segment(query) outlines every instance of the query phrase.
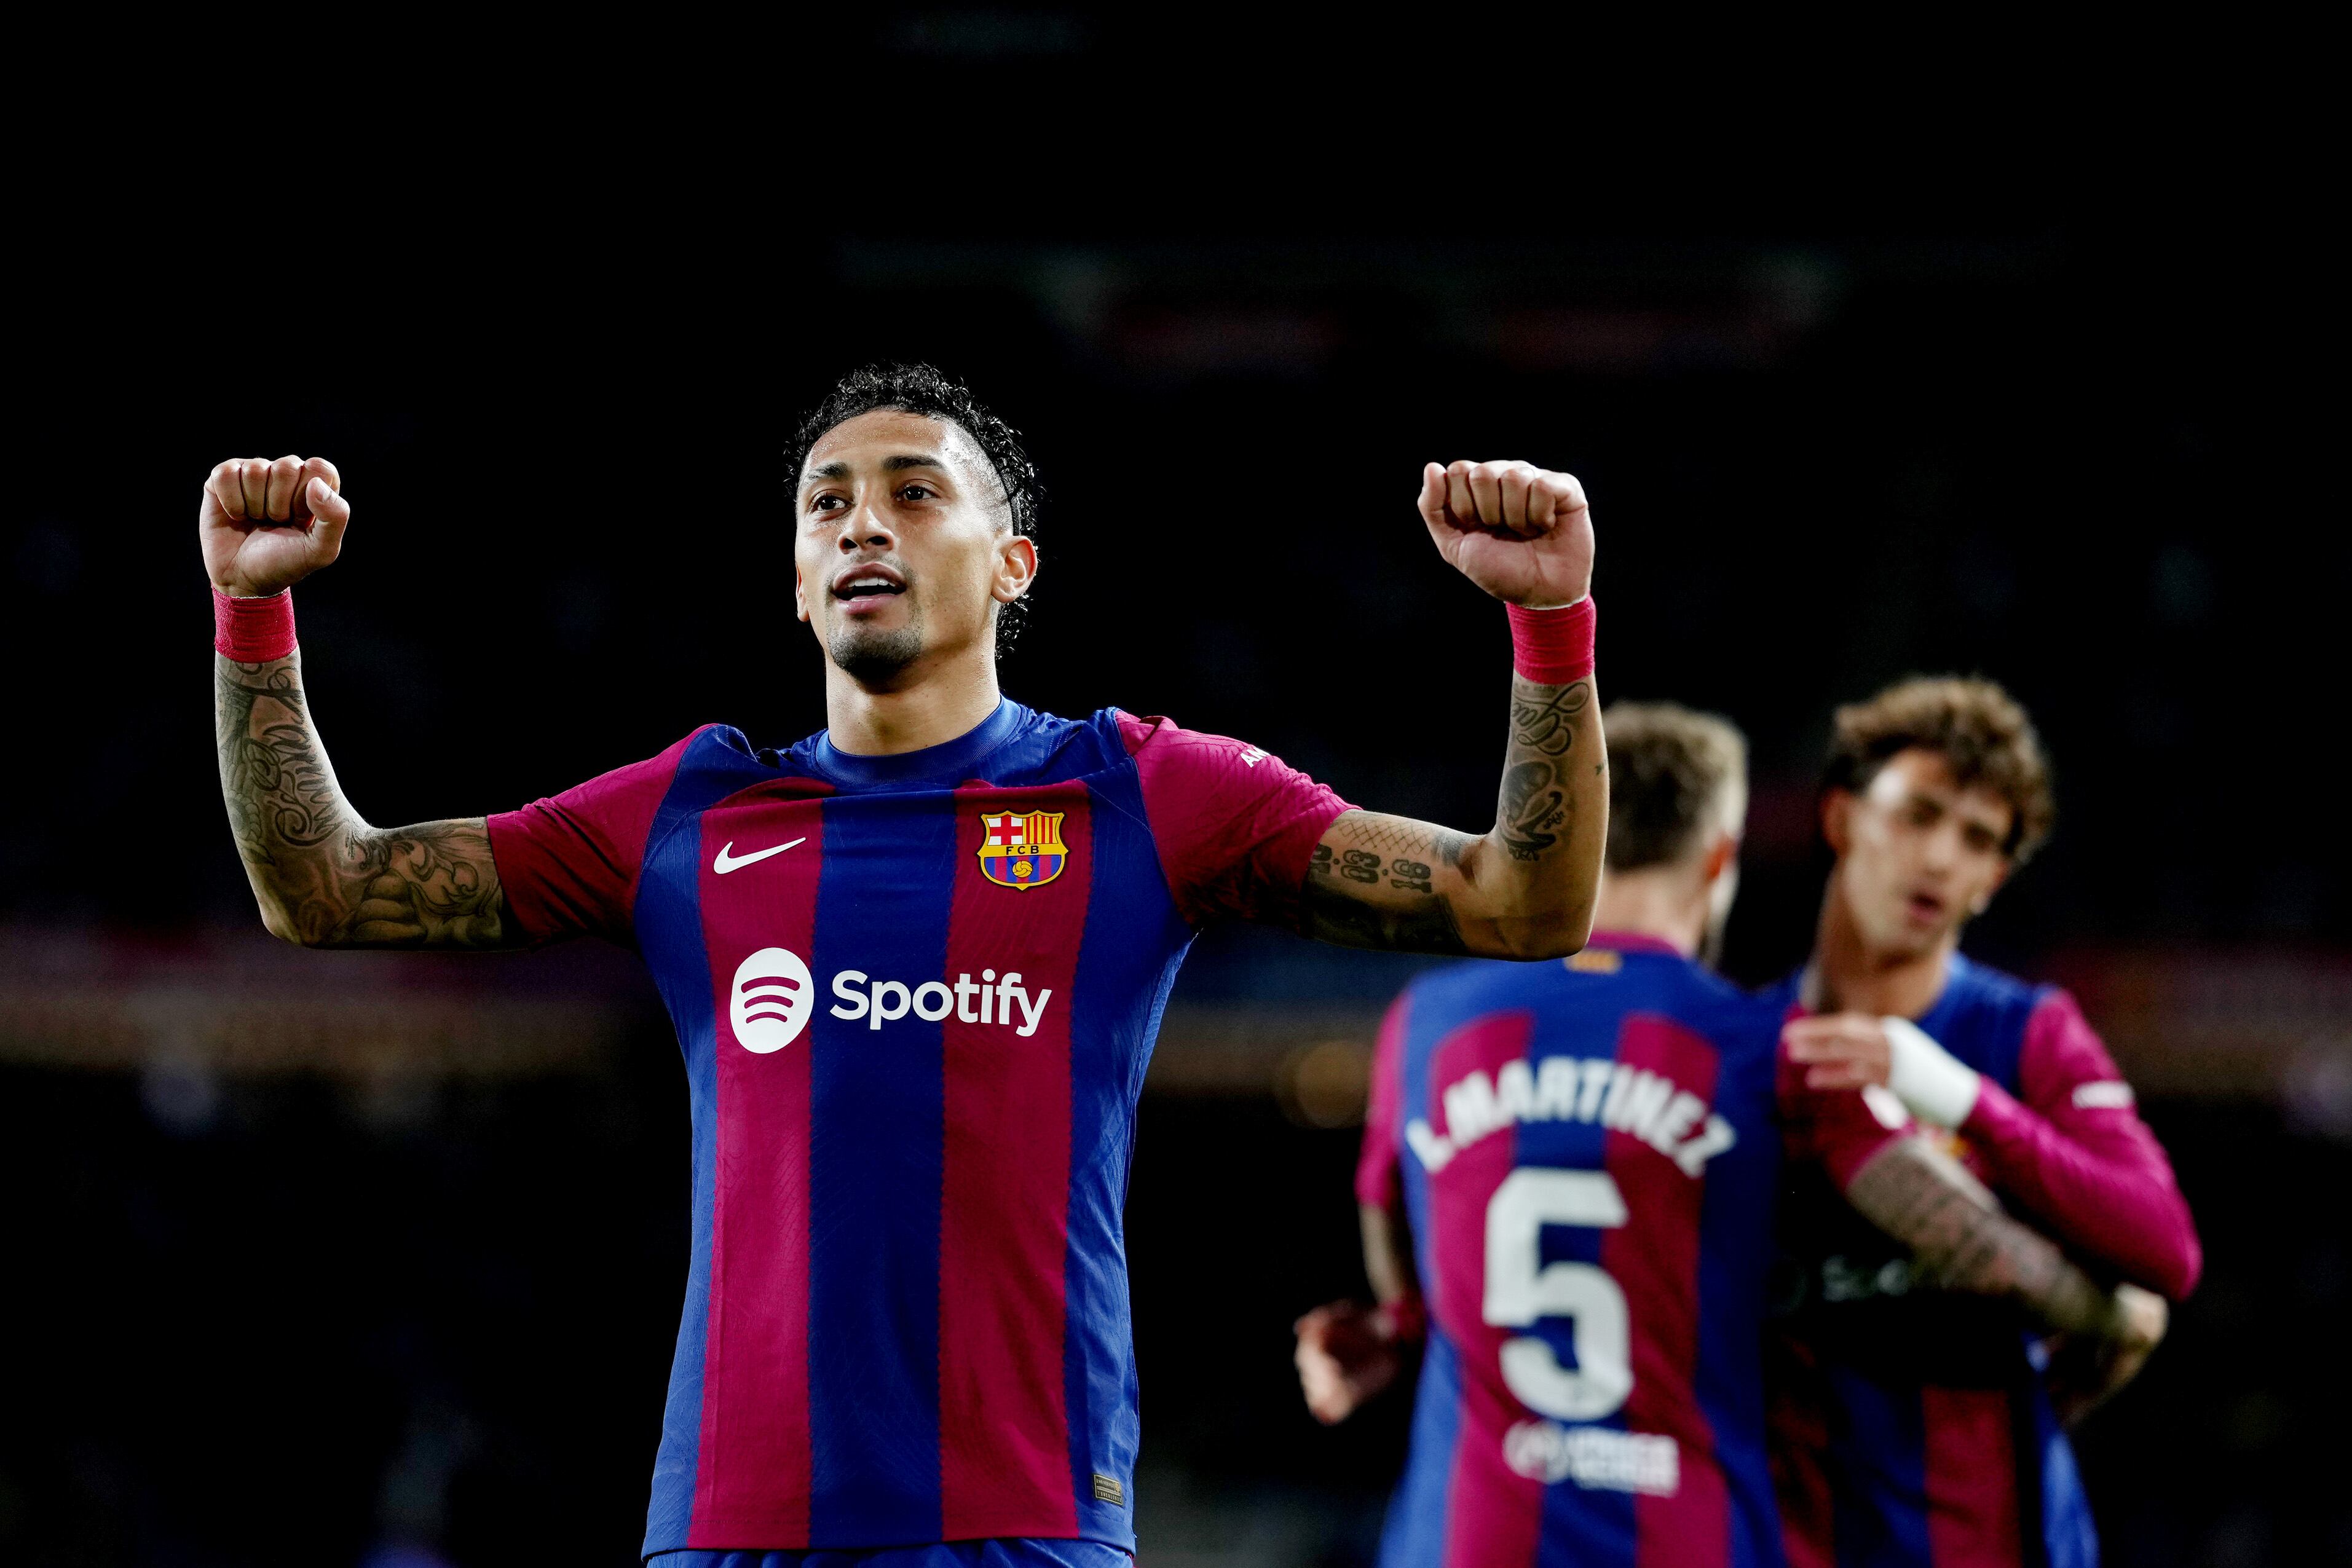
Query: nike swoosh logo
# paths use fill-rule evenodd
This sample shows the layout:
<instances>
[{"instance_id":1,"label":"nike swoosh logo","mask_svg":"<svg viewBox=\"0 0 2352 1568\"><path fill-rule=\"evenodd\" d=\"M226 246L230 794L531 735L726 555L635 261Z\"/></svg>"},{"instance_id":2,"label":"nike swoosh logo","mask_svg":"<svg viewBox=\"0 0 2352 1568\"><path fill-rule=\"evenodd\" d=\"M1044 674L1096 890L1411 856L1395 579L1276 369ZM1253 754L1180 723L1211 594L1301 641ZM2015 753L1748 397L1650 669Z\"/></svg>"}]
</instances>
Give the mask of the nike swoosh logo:
<instances>
[{"instance_id":1,"label":"nike swoosh logo","mask_svg":"<svg viewBox=\"0 0 2352 1568\"><path fill-rule=\"evenodd\" d=\"M713 869L716 873L723 875L741 868L760 862L791 849L805 841L805 836L771 848L737 857L732 854L732 841L729 841L719 852L713 862Z\"/></svg>"}]
</instances>

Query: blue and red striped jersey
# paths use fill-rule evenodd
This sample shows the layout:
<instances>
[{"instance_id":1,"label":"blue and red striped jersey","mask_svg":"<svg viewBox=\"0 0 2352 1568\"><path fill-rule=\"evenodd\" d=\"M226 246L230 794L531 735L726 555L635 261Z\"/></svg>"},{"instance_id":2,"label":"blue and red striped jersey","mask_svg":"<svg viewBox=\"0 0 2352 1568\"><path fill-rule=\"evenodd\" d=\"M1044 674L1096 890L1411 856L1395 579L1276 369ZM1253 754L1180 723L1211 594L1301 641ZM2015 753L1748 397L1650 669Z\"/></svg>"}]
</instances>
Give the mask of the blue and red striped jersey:
<instances>
[{"instance_id":1,"label":"blue and red striped jersey","mask_svg":"<svg viewBox=\"0 0 2352 1568\"><path fill-rule=\"evenodd\" d=\"M1758 1568L1781 1561L1765 1446L1761 1343L1781 1146L1779 1015L1655 940L1601 932L1584 952L1558 964L1470 963L1428 973L1407 988L1390 1011L1378 1050L1358 1197L1373 1206L1405 1205L1430 1322L1408 1463L1383 1533L1383 1568ZM1800 1086L1790 1121L1837 1168L1852 1170L1892 1135L1853 1094L1805 1096Z\"/></svg>"},{"instance_id":2,"label":"blue and red striped jersey","mask_svg":"<svg viewBox=\"0 0 2352 1568\"><path fill-rule=\"evenodd\" d=\"M1790 1289L1772 1346L1773 1458L1791 1568L2096 1568L2098 1542L2075 1463L2043 1384L2038 1329L2011 1302L1938 1290L1917 1274L1904 1249L1855 1216L1820 1172L1792 1171L1783 1226ZM2071 998L1955 956L1946 988L1916 1024L1986 1080L1976 1107L1948 1146L2010 1206L2083 1256L2172 1295L2185 1294L2198 1269L2195 1235L2162 1149L2133 1110L2132 1096ZM1790 977L1766 998L1783 1015L1797 1011L1801 977Z\"/></svg>"},{"instance_id":3,"label":"blue and red striped jersey","mask_svg":"<svg viewBox=\"0 0 2352 1568\"><path fill-rule=\"evenodd\" d=\"M848 756L821 735L782 752L752 749L735 729L708 726L654 758L489 821L509 913L533 938L598 933L642 951L675 1023L689 1079L693 1155L692 1258L643 1550L856 1548L1003 1537L1091 1539L1130 1549L1138 1403L1120 1218L1138 1097L1166 995L1197 925L1220 915L1291 924L1312 848L1345 802L1257 748L1108 710L1078 723L1007 703L960 740L908 755Z\"/></svg>"}]
</instances>

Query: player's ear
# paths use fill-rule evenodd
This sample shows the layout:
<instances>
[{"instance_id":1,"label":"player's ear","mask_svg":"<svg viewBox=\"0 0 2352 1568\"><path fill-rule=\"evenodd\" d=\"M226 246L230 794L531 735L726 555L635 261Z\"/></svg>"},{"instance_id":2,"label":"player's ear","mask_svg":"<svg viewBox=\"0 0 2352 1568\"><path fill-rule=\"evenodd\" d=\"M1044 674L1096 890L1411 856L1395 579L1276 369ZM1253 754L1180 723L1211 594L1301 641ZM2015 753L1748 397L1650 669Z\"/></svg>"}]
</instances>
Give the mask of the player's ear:
<instances>
[{"instance_id":1,"label":"player's ear","mask_svg":"<svg viewBox=\"0 0 2352 1568\"><path fill-rule=\"evenodd\" d=\"M801 568L796 561L794 568L796 617L800 622L808 622L811 619L811 613L808 607L803 577Z\"/></svg>"},{"instance_id":2,"label":"player's ear","mask_svg":"<svg viewBox=\"0 0 2352 1568\"><path fill-rule=\"evenodd\" d=\"M1981 915L1988 908L1993 897L2005 883L2014 869L2014 862L2004 858L1989 886L1971 902L1970 915Z\"/></svg>"},{"instance_id":3,"label":"player's ear","mask_svg":"<svg viewBox=\"0 0 2352 1568\"><path fill-rule=\"evenodd\" d=\"M1009 603L1022 598L1029 590L1038 568L1038 554L1034 541L1016 532L1009 532L999 543L991 596L998 602Z\"/></svg>"},{"instance_id":4,"label":"player's ear","mask_svg":"<svg viewBox=\"0 0 2352 1568\"><path fill-rule=\"evenodd\" d=\"M1735 834L1726 831L1718 834L1707 852L1704 863L1704 883L1710 887L1728 871L1736 868L1739 840Z\"/></svg>"},{"instance_id":5,"label":"player's ear","mask_svg":"<svg viewBox=\"0 0 2352 1568\"><path fill-rule=\"evenodd\" d=\"M1843 857L1851 842L1851 822L1855 799L1852 792L1842 789L1832 789L1824 792L1821 803L1821 824L1823 836L1833 854Z\"/></svg>"}]
</instances>

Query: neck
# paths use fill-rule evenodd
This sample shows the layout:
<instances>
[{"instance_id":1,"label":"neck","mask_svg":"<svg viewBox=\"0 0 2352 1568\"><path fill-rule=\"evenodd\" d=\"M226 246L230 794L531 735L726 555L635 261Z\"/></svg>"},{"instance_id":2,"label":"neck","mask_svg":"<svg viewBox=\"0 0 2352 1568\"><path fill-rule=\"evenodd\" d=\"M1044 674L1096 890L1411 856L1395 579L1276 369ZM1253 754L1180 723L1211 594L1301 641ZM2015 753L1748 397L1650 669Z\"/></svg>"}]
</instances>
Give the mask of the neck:
<instances>
[{"instance_id":1,"label":"neck","mask_svg":"<svg viewBox=\"0 0 2352 1568\"><path fill-rule=\"evenodd\" d=\"M1625 873L1605 872L1595 907L1594 928L1649 936L1669 943L1687 957L1698 954L1706 928L1708 914L1706 886L1686 867L1660 867Z\"/></svg>"},{"instance_id":2,"label":"neck","mask_svg":"<svg viewBox=\"0 0 2352 1568\"><path fill-rule=\"evenodd\" d=\"M1806 1004L1817 1011L1853 1011L1914 1019L1925 1013L1943 992L1958 942L1957 929L1921 953L1891 953L1871 947L1841 892L1834 873L1823 902L1813 959L1806 977Z\"/></svg>"},{"instance_id":3,"label":"neck","mask_svg":"<svg viewBox=\"0 0 2352 1568\"><path fill-rule=\"evenodd\" d=\"M892 755L919 750L954 740L982 724L995 709L1001 698L992 643L985 642L950 654L929 654L902 671L887 687L871 688L858 683L828 660L826 666L826 707L829 739L837 750L855 755Z\"/></svg>"}]
</instances>

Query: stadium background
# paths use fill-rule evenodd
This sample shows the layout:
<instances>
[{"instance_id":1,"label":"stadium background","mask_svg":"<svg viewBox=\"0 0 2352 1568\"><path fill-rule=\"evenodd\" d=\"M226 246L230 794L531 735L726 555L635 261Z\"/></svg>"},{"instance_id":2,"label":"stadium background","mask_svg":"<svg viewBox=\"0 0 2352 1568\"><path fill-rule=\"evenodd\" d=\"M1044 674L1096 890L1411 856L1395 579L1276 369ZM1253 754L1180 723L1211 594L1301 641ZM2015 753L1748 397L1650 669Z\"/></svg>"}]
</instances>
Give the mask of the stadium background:
<instances>
[{"instance_id":1,"label":"stadium background","mask_svg":"<svg viewBox=\"0 0 2352 1568\"><path fill-rule=\"evenodd\" d=\"M294 954L262 936L220 815L209 734L206 607L188 517L207 465L229 453L325 452L358 507L344 561L299 592L307 670L336 767L378 823L509 808L724 719L780 743L822 724L814 648L793 619L777 449L795 411L862 359L921 356L963 375L1028 434L1050 487L1036 613L1005 674L1024 701L1069 713L1113 703L1263 744L1360 801L1475 827L1489 820L1506 641L1499 614L1434 559L1410 505L1423 460L1521 455L1580 474L1597 503L1604 692L1717 707L1751 734L1759 788L1727 967L1761 981L1801 956L1819 889L1811 779L1831 707L1910 670L1979 670L2011 685L2043 725L2062 781L2060 836L1969 936L1978 956L2075 985L2143 1092L2203 1228L2209 1272L2147 1376L2084 1430L2082 1453L2114 1563L2224 1567L2352 1555L2340 1471L2352 1268L2352 921L2330 744L2347 561L2338 500L2298 476L2318 415L2294 395L2314 320L2294 249L2243 191L2228 222L2187 224L2159 183L1916 184L1895 210L1748 200L1465 224L1335 205L1087 203L1078 176L1032 202L943 220L922 186L874 204L787 192L772 227L716 219L692 239L615 222L595 191L469 189L466 244L448 244L430 190L341 214L331 258L114 255L103 285L62 265L19 329L19 489L0 533L19 697L0 841L0 1555L26 1564L631 1562L684 1272L686 1114L674 1046L635 962L599 948L494 961ZM1184 976L1146 1099L1129 1217L1148 1448L1139 1483L1147 1568L1364 1563L1402 1440L1403 1398L1331 1433L1299 1411L1286 1355L1296 1312L1360 1285L1348 1184L1369 1019L1412 965L1231 931L1204 938ZM1087 25L1035 17L902 24L884 42L908 68L1081 72Z\"/></svg>"}]
</instances>

